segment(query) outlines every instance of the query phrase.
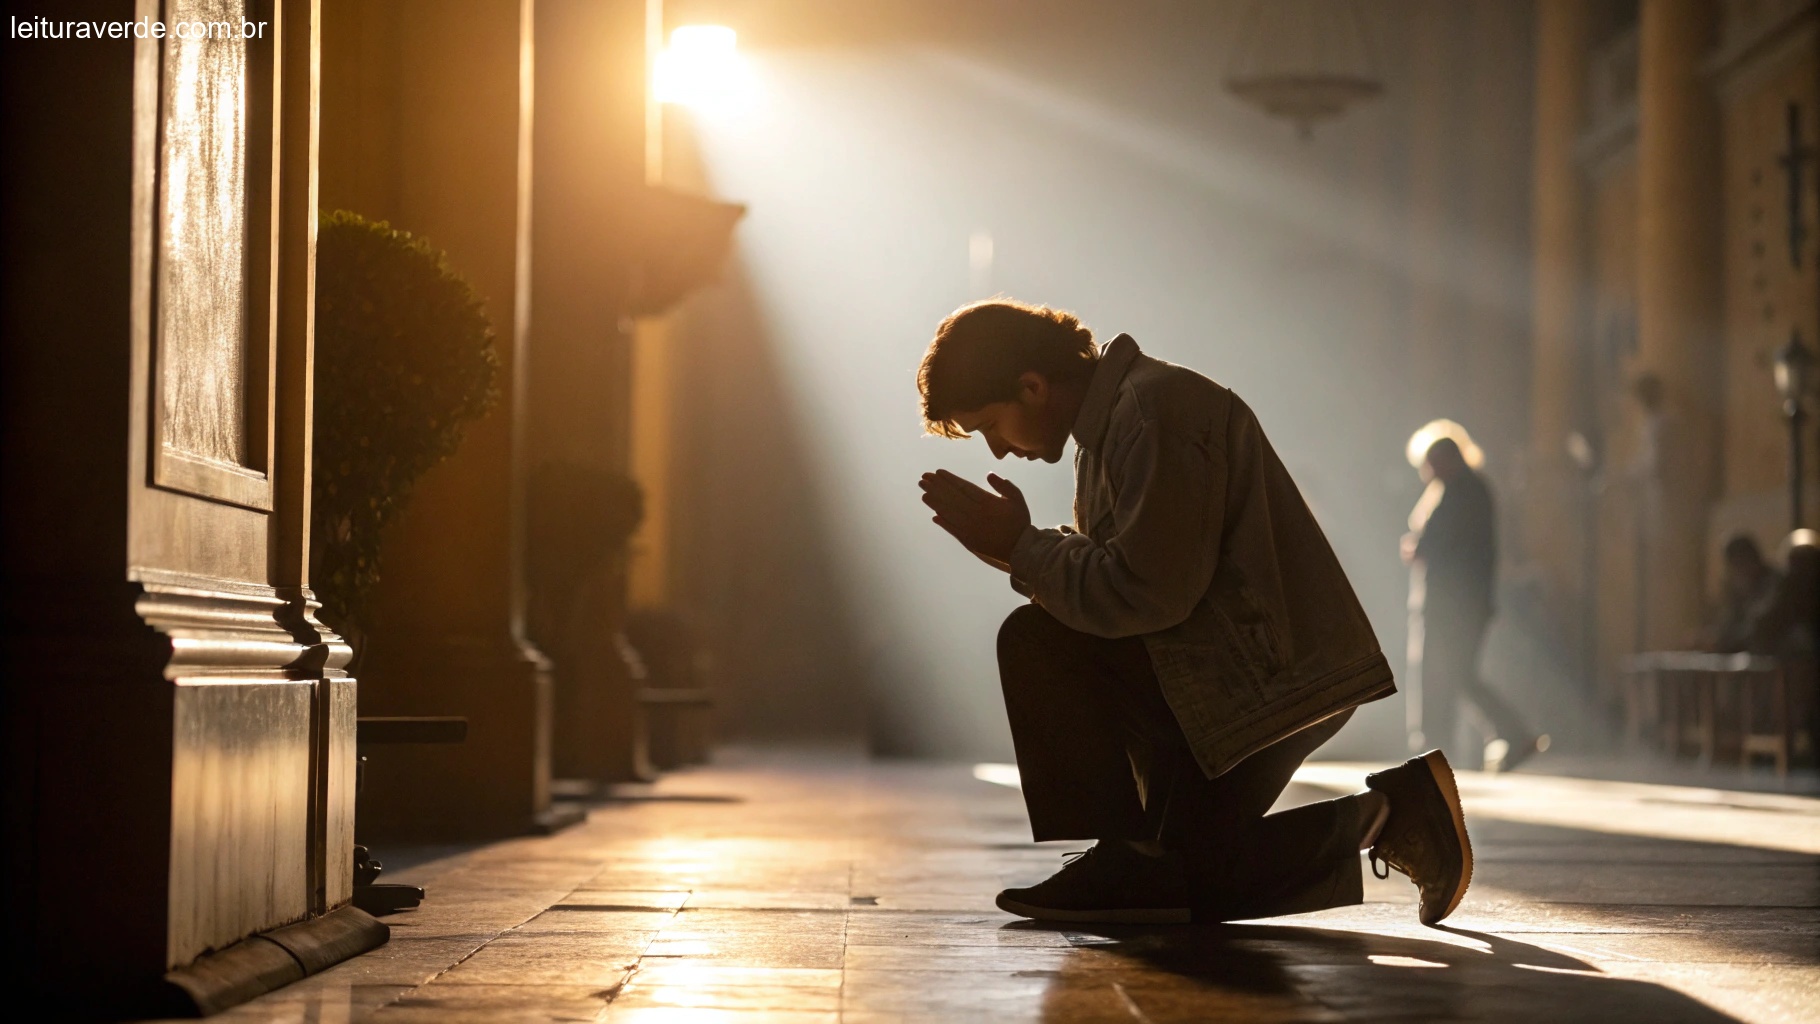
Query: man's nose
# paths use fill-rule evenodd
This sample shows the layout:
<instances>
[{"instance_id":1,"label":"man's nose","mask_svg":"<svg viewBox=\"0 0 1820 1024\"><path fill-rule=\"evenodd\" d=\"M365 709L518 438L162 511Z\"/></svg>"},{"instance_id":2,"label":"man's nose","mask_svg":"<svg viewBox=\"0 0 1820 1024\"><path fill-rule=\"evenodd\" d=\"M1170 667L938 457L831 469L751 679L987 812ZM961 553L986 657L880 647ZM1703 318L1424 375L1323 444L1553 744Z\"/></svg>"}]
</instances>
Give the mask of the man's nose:
<instances>
[{"instance_id":1,"label":"man's nose","mask_svg":"<svg viewBox=\"0 0 1820 1024\"><path fill-rule=\"evenodd\" d=\"M986 440L995 459L1002 460L1009 451L1008 447L1003 445L993 438L987 436Z\"/></svg>"}]
</instances>

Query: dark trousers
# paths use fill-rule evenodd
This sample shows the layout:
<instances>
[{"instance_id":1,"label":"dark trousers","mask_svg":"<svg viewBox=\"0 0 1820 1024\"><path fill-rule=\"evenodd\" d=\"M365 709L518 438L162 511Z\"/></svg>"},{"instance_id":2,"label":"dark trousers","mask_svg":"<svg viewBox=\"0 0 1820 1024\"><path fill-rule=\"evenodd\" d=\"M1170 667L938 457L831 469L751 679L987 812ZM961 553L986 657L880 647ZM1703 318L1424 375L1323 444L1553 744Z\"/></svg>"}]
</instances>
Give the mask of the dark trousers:
<instances>
[{"instance_id":1,"label":"dark trousers","mask_svg":"<svg viewBox=\"0 0 1820 1024\"><path fill-rule=\"evenodd\" d=\"M1362 902L1358 843L1363 826L1357 797L1344 797L1267 814L1303 760L1343 726L1350 712L1326 720L1251 755L1218 778L1205 778L1164 698L1142 638L1104 639L1070 629L1034 603L1015 610L1000 628L998 648L1001 679L1027 808L1035 841L1098 839L1156 840L1185 858L1198 920L1235 919L1297 913Z\"/></svg>"},{"instance_id":2,"label":"dark trousers","mask_svg":"<svg viewBox=\"0 0 1820 1024\"><path fill-rule=\"evenodd\" d=\"M1454 742L1461 702L1464 698L1472 714L1468 717L1485 741L1501 737L1514 744L1523 742L1532 735L1518 712L1483 680L1479 667L1483 644L1490 618L1473 614L1456 615L1438 612L1415 619L1414 626L1420 630L1420 645L1412 645L1420 657L1412 659L1408 675L1410 690L1407 711L1411 750L1417 752L1436 747L1450 747Z\"/></svg>"}]
</instances>

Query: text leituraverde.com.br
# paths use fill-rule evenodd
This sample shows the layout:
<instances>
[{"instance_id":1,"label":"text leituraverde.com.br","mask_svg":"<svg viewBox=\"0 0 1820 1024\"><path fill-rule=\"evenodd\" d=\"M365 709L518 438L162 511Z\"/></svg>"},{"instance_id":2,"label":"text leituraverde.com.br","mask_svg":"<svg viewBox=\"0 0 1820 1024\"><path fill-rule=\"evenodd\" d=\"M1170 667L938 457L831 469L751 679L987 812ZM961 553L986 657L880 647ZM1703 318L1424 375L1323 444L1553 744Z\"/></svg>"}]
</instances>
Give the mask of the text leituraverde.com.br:
<instances>
[{"instance_id":1,"label":"text leituraverde.com.br","mask_svg":"<svg viewBox=\"0 0 1820 1024\"><path fill-rule=\"evenodd\" d=\"M60 40L157 39L173 38L181 40L264 39L269 31L269 22L243 19L211 21L200 20L167 22L146 17L133 21L71 21L40 17L10 18L10 39Z\"/></svg>"}]
</instances>

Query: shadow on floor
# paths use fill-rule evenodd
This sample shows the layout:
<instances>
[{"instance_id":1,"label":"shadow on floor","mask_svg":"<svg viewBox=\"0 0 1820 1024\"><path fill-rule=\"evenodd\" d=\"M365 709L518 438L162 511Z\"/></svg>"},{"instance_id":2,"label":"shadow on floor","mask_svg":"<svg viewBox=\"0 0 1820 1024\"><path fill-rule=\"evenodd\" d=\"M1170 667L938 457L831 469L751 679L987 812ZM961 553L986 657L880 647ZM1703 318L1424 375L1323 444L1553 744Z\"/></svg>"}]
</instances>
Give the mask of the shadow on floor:
<instances>
[{"instance_id":1,"label":"shadow on floor","mask_svg":"<svg viewBox=\"0 0 1820 1024\"><path fill-rule=\"evenodd\" d=\"M715 794L634 792L616 789L595 797L591 802L595 806L654 804L739 804L747 801L743 796Z\"/></svg>"},{"instance_id":2,"label":"shadow on floor","mask_svg":"<svg viewBox=\"0 0 1820 1024\"><path fill-rule=\"evenodd\" d=\"M1309 1020L1434 1021L1470 1020L1516 1024L1602 1024L1630 1020L1686 1024L1735 1024L1735 1019L1671 989L1651 983L1611 977L1586 962L1541 947L1477 932L1443 928L1453 942L1294 926L1231 925L1179 928L1049 926L1018 921L1005 928L1062 930L1079 954L1053 975L1043 997L1043 1020L1060 1022L1078 1019L1083 1005L1102 1002L1108 985L1136 1020L1293 1021Z\"/></svg>"}]
</instances>

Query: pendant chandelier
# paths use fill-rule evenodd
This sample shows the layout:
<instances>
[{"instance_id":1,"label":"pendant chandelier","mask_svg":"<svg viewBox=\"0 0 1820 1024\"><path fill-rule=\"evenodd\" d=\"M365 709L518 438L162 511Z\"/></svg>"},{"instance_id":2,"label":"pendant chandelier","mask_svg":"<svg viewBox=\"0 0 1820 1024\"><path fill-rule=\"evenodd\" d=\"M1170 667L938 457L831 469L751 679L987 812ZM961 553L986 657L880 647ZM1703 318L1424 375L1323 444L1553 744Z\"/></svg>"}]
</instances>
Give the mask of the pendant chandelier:
<instances>
[{"instance_id":1,"label":"pendant chandelier","mask_svg":"<svg viewBox=\"0 0 1820 1024\"><path fill-rule=\"evenodd\" d=\"M1364 20L1356 0L1252 0L1239 22L1224 84L1226 92L1269 116L1293 122L1302 138L1310 138L1315 125L1339 117L1354 105L1378 96L1385 90L1374 63Z\"/></svg>"}]
</instances>

